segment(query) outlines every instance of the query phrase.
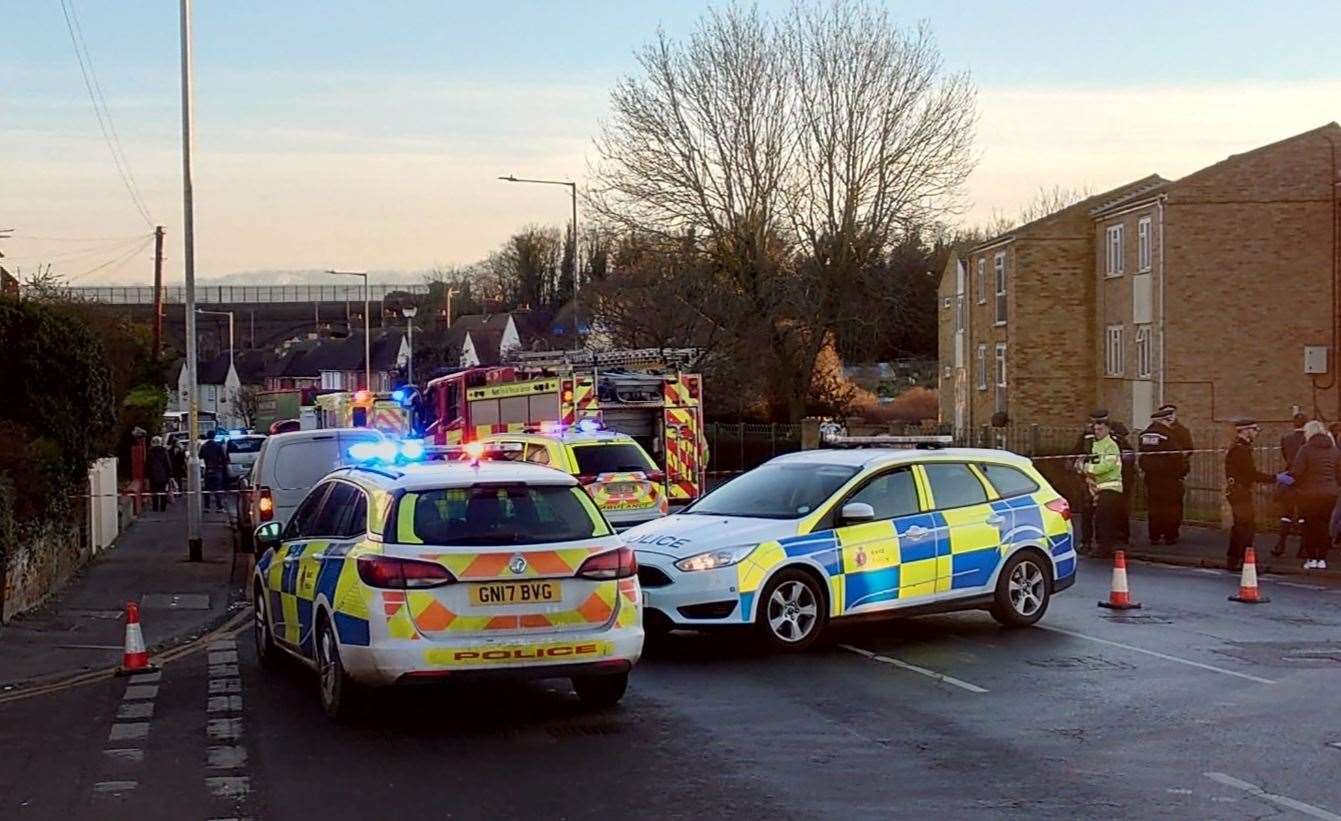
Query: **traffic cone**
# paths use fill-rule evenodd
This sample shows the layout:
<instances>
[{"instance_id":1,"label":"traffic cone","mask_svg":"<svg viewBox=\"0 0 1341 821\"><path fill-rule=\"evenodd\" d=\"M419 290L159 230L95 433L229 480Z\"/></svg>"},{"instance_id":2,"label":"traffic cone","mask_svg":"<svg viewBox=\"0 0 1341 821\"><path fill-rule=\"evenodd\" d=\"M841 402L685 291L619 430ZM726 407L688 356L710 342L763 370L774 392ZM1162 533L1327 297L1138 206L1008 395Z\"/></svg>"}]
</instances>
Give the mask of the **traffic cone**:
<instances>
[{"instance_id":1,"label":"traffic cone","mask_svg":"<svg viewBox=\"0 0 1341 821\"><path fill-rule=\"evenodd\" d=\"M1098 606L1110 609L1119 610L1140 609L1142 604L1131 601L1129 592L1126 569L1125 552L1117 549L1114 554L1114 561L1110 596L1108 600L1098 602Z\"/></svg>"},{"instance_id":2,"label":"traffic cone","mask_svg":"<svg viewBox=\"0 0 1341 821\"><path fill-rule=\"evenodd\" d=\"M138 606L134 601L126 604L126 629L122 664L116 675L131 675L156 671L157 667L150 664L140 625Z\"/></svg>"},{"instance_id":3,"label":"traffic cone","mask_svg":"<svg viewBox=\"0 0 1341 821\"><path fill-rule=\"evenodd\" d=\"M1243 564L1240 587L1237 594L1229 596L1228 600L1246 603L1265 603L1270 601L1269 597L1261 594L1258 585L1256 568L1255 551L1253 547L1247 547Z\"/></svg>"}]
</instances>

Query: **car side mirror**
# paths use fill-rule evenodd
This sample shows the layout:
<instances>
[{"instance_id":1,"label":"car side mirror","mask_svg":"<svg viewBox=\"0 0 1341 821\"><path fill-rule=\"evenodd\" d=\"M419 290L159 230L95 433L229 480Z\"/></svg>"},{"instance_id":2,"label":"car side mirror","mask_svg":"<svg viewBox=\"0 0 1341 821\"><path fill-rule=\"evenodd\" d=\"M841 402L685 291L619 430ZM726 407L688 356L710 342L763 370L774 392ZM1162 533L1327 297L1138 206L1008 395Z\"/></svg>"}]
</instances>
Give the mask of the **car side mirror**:
<instances>
[{"instance_id":1,"label":"car side mirror","mask_svg":"<svg viewBox=\"0 0 1341 821\"><path fill-rule=\"evenodd\" d=\"M269 521L258 526L254 532L254 542L260 550L279 546L281 542L282 527L279 522Z\"/></svg>"},{"instance_id":2,"label":"car side mirror","mask_svg":"<svg viewBox=\"0 0 1341 821\"><path fill-rule=\"evenodd\" d=\"M873 508L870 504L858 502L851 502L844 505L840 514L842 521L847 524L873 521L875 518L875 512Z\"/></svg>"}]
</instances>

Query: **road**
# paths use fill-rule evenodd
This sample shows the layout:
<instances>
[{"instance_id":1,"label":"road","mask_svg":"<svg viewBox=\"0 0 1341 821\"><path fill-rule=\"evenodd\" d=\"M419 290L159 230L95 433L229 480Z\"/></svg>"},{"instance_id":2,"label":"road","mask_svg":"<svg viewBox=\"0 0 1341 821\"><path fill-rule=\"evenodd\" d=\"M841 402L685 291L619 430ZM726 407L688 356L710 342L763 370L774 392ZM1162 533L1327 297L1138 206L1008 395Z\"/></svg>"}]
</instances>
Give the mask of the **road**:
<instances>
[{"instance_id":1,"label":"road","mask_svg":"<svg viewBox=\"0 0 1341 821\"><path fill-rule=\"evenodd\" d=\"M384 694L350 725L333 724L319 711L313 676L295 668L267 674L256 667L248 631L166 665L157 682L110 681L0 705L0 818L380 818L415 813L422 817L875 818L931 812L947 817L1341 818L1341 718L1341 592L1296 579L1263 583L1272 603L1252 607L1225 601L1237 580L1224 572L1132 565L1132 587L1145 609L1117 614L1094 606L1107 590L1107 568L1090 561L1075 588L1057 597L1041 628L1006 632L978 613L859 625L838 630L824 648L802 656L761 656L740 636L673 635L640 664L624 704L608 713L584 713L563 682L400 690Z\"/></svg>"}]
</instances>

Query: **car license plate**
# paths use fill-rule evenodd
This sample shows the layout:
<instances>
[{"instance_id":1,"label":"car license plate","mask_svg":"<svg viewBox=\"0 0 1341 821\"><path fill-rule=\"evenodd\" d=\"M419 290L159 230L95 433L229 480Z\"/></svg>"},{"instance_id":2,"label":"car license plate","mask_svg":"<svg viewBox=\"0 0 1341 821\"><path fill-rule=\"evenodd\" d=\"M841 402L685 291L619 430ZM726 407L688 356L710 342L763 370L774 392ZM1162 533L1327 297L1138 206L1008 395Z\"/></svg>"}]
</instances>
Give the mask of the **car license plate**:
<instances>
[{"instance_id":1,"label":"car license plate","mask_svg":"<svg viewBox=\"0 0 1341 821\"><path fill-rule=\"evenodd\" d=\"M636 487L633 483L625 482L616 482L607 485L607 490L611 495L620 496L633 495L636 491Z\"/></svg>"},{"instance_id":2,"label":"car license plate","mask_svg":"<svg viewBox=\"0 0 1341 821\"><path fill-rule=\"evenodd\" d=\"M492 606L560 602L562 597L560 584L556 581L527 581L519 582L484 583L473 585L470 589L470 603L474 606Z\"/></svg>"}]
</instances>

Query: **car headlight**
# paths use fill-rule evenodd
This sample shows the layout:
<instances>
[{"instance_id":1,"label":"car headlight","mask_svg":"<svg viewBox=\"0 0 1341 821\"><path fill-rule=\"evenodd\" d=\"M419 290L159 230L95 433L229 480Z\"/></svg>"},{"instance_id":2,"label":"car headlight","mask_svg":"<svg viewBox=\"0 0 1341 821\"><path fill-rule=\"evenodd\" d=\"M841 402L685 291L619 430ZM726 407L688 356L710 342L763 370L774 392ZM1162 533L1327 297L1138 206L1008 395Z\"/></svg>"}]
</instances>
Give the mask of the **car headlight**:
<instances>
[{"instance_id":1,"label":"car headlight","mask_svg":"<svg viewBox=\"0 0 1341 821\"><path fill-rule=\"evenodd\" d=\"M675 562L675 567L682 571L689 572L718 569L736 564L743 560L756 548L758 544L746 544L719 549L697 554Z\"/></svg>"}]
</instances>

